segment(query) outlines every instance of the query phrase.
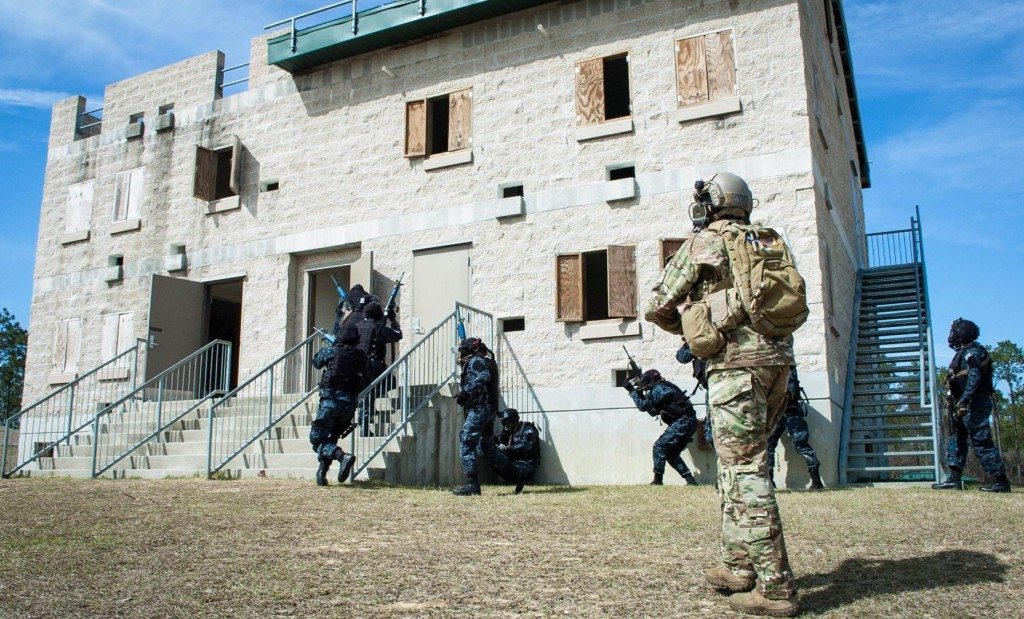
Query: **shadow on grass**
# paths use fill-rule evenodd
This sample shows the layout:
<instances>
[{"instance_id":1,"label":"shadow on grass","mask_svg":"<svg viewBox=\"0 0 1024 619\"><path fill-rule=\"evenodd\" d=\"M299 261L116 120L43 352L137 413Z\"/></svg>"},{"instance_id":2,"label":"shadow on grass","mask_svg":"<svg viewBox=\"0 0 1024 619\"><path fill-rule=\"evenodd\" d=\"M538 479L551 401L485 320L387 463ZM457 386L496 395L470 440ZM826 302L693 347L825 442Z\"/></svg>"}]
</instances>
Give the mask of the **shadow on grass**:
<instances>
[{"instance_id":1,"label":"shadow on grass","mask_svg":"<svg viewBox=\"0 0 1024 619\"><path fill-rule=\"evenodd\" d=\"M1009 567L992 555L968 550L949 550L930 555L897 560L857 558L846 560L830 573L806 575L798 579L797 583L801 591L801 607L808 611L823 613L836 610L863 599L886 595L992 582L1003 582Z\"/></svg>"},{"instance_id":2,"label":"shadow on grass","mask_svg":"<svg viewBox=\"0 0 1024 619\"><path fill-rule=\"evenodd\" d=\"M588 491L586 487L577 487L565 485L551 486L532 486L528 485L524 488L523 493L538 494L552 494L575 493Z\"/></svg>"}]
</instances>

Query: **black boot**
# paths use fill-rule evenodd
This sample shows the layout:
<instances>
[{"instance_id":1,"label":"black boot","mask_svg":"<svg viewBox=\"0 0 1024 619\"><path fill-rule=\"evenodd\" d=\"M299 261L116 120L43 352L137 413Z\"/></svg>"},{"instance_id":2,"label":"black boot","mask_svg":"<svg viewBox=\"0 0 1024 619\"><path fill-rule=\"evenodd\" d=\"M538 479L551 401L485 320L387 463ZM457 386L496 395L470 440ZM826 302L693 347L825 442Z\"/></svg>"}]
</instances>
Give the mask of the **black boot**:
<instances>
[{"instance_id":1,"label":"black boot","mask_svg":"<svg viewBox=\"0 0 1024 619\"><path fill-rule=\"evenodd\" d=\"M931 484L933 489L944 490L962 490L963 488L961 477L961 471L957 469L951 469L950 476L944 481Z\"/></svg>"},{"instance_id":2,"label":"black boot","mask_svg":"<svg viewBox=\"0 0 1024 619\"><path fill-rule=\"evenodd\" d=\"M338 483L340 484L345 482L348 478L351 472L355 462L355 457L351 454L346 454L342 452L341 456L337 459L340 465L340 469L338 475Z\"/></svg>"},{"instance_id":3,"label":"black boot","mask_svg":"<svg viewBox=\"0 0 1024 619\"><path fill-rule=\"evenodd\" d=\"M521 476L517 476L515 490L514 489L515 494L520 494L526 484L527 479Z\"/></svg>"},{"instance_id":4,"label":"black boot","mask_svg":"<svg viewBox=\"0 0 1024 619\"><path fill-rule=\"evenodd\" d=\"M810 490L821 490L825 488L820 476L820 472L819 469L810 469L809 472L811 480Z\"/></svg>"},{"instance_id":5,"label":"black boot","mask_svg":"<svg viewBox=\"0 0 1024 619\"><path fill-rule=\"evenodd\" d=\"M984 492L997 493L1007 493L1011 492L1011 487L1008 478L1004 473L995 478L995 480L990 485L981 487L980 490Z\"/></svg>"},{"instance_id":6,"label":"black boot","mask_svg":"<svg viewBox=\"0 0 1024 619\"><path fill-rule=\"evenodd\" d=\"M481 495L481 491L477 475L468 476L468 483L453 490L453 494L457 496L466 496Z\"/></svg>"},{"instance_id":7,"label":"black boot","mask_svg":"<svg viewBox=\"0 0 1024 619\"><path fill-rule=\"evenodd\" d=\"M654 473L654 477L652 482L648 485L663 485L663 473Z\"/></svg>"},{"instance_id":8,"label":"black boot","mask_svg":"<svg viewBox=\"0 0 1024 619\"><path fill-rule=\"evenodd\" d=\"M687 486L699 486L693 475L689 472L682 476Z\"/></svg>"},{"instance_id":9,"label":"black boot","mask_svg":"<svg viewBox=\"0 0 1024 619\"><path fill-rule=\"evenodd\" d=\"M327 486L328 482L326 477L332 462L330 459L322 458L319 461L319 466L315 476L317 486Z\"/></svg>"}]
</instances>

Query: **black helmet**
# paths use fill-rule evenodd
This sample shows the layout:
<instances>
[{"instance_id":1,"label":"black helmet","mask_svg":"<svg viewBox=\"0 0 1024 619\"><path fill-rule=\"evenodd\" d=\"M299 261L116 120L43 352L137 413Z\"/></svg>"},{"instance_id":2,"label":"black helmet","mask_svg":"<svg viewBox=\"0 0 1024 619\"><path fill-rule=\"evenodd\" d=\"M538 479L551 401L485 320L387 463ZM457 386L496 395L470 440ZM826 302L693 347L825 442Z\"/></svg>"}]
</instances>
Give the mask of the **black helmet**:
<instances>
[{"instance_id":1,"label":"black helmet","mask_svg":"<svg viewBox=\"0 0 1024 619\"><path fill-rule=\"evenodd\" d=\"M641 384L648 386L654 385L656 383L661 381L662 377L659 371L655 369L651 369L644 372L641 376Z\"/></svg>"},{"instance_id":2,"label":"black helmet","mask_svg":"<svg viewBox=\"0 0 1024 619\"><path fill-rule=\"evenodd\" d=\"M976 324L969 320L958 318L952 322L947 342L952 349L957 350L968 344L977 340L980 336L980 329Z\"/></svg>"},{"instance_id":3,"label":"black helmet","mask_svg":"<svg viewBox=\"0 0 1024 619\"><path fill-rule=\"evenodd\" d=\"M500 412L498 416L502 425L507 427L516 425L519 421L519 415L517 410L513 408L509 408Z\"/></svg>"},{"instance_id":4,"label":"black helmet","mask_svg":"<svg viewBox=\"0 0 1024 619\"><path fill-rule=\"evenodd\" d=\"M468 337L461 341L458 347L458 353L460 357L466 357L474 354L487 352L487 348L484 344L481 339Z\"/></svg>"}]
</instances>

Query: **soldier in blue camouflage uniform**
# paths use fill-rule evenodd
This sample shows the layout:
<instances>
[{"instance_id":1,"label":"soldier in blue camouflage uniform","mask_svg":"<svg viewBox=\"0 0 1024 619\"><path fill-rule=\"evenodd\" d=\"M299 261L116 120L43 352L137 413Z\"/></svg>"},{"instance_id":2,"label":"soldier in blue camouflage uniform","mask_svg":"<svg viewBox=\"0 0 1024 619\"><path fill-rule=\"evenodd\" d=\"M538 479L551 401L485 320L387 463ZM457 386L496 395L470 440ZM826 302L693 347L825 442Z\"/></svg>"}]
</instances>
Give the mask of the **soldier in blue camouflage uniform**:
<instances>
[{"instance_id":1,"label":"soldier in blue camouflage uniform","mask_svg":"<svg viewBox=\"0 0 1024 619\"><path fill-rule=\"evenodd\" d=\"M460 380L460 389L455 401L466 410L467 416L460 433L460 453L462 465L467 479L467 484L452 490L456 496L481 495L478 474L478 451L482 446L482 441L485 436L490 440L493 435L493 422L499 406L499 383L498 368L490 352L479 338L466 338L460 344L458 350L459 358L462 369Z\"/></svg>"},{"instance_id":2,"label":"soldier in blue camouflage uniform","mask_svg":"<svg viewBox=\"0 0 1024 619\"><path fill-rule=\"evenodd\" d=\"M809 443L809 430L806 420L807 413L805 404L801 398L802 390L800 386L797 372L795 367L791 370L787 390L788 394L787 403L783 413L767 440L767 458L769 473L772 477L772 484L775 485L773 477L775 462L775 455L777 447L783 433L788 432L793 444L795 451L805 459L811 481L811 490L819 490L824 488L820 475L820 463L813 448Z\"/></svg>"},{"instance_id":3,"label":"soldier in blue camouflage uniform","mask_svg":"<svg viewBox=\"0 0 1024 619\"><path fill-rule=\"evenodd\" d=\"M484 440L481 449L485 460L497 474L507 481L516 484L515 493L519 495L527 482L531 480L539 465L540 457L540 439L539 432L535 424L521 421L517 410L511 408L500 412L498 416L502 426L502 432L491 440Z\"/></svg>"},{"instance_id":4,"label":"soldier in blue camouflage uniform","mask_svg":"<svg viewBox=\"0 0 1024 619\"><path fill-rule=\"evenodd\" d=\"M696 486L697 483L681 456L682 452L693 437L697 427L696 413L688 397L678 386L662 378L659 371L651 369L638 378L626 382L624 386L637 408L653 417L659 417L668 426L653 446L653 468L654 478L650 485L662 485L666 462L676 470L688 485Z\"/></svg>"},{"instance_id":5,"label":"soldier in blue camouflage uniform","mask_svg":"<svg viewBox=\"0 0 1024 619\"><path fill-rule=\"evenodd\" d=\"M951 348L956 351L948 369L948 382L950 399L951 431L952 436L948 439L946 458L950 471L948 480L932 485L937 489L962 489L961 475L966 463L968 443L993 483L980 489L986 492L1010 492L1010 485L1003 460L993 440L989 421L992 414L994 389L992 359L985 347L977 342L980 332L976 324L968 320L959 318L952 323L948 341Z\"/></svg>"},{"instance_id":6,"label":"soldier in blue camouflage uniform","mask_svg":"<svg viewBox=\"0 0 1024 619\"><path fill-rule=\"evenodd\" d=\"M354 330L346 328L331 349L324 349L314 356L313 365L318 369L324 368L319 387L319 405L310 429L309 440L318 457L319 465L316 475L316 483L321 486L328 485L326 476L333 460L340 462L338 482L343 483L350 473L355 460L351 454L346 454L337 444L340 438L351 426L359 393L363 387L367 355L356 347L358 336Z\"/></svg>"},{"instance_id":7,"label":"soldier in blue camouflage uniform","mask_svg":"<svg viewBox=\"0 0 1024 619\"><path fill-rule=\"evenodd\" d=\"M794 363L792 337L770 338L756 331L749 320L728 315L733 327L722 333L724 344L718 352L706 358L709 399L714 431L714 444L719 457L719 490L723 518L721 552L722 564L708 572L705 579L718 589L733 592L728 601L733 609L751 614L794 617L799 611L795 581L789 563L778 506L768 476L766 449L767 432L775 425L785 403L789 371ZM691 212L695 225L695 234L687 240L665 268L644 314L647 320L672 334L683 335L681 308L700 301L725 303L722 297L733 284L723 230L736 222L748 222L753 203L749 188L741 178L724 172L697 183Z\"/></svg>"}]
</instances>

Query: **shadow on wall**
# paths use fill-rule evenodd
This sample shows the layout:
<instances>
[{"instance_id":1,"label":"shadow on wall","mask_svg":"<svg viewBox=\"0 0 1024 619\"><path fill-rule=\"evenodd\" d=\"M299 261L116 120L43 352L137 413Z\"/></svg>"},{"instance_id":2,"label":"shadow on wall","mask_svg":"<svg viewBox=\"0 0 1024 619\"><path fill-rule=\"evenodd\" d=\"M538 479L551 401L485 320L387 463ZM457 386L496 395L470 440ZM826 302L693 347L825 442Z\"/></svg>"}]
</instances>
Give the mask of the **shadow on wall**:
<instances>
[{"instance_id":1,"label":"shadow on wall","mask_svg":"<svg viewBox=\"0 0 1024 619\"><path fill-rule=\"evenodd\" d=\"M991 582L1004 582L1009 567L990 554L966 550L948 550L925 556L902 559L880 559L858 558L846 560L830 573L808 575L798 579L797 585L801 590L801 608L809 613L824 613L835 611L863 599L911 592L976 585Z\"/></svg>"}]
</instances>

